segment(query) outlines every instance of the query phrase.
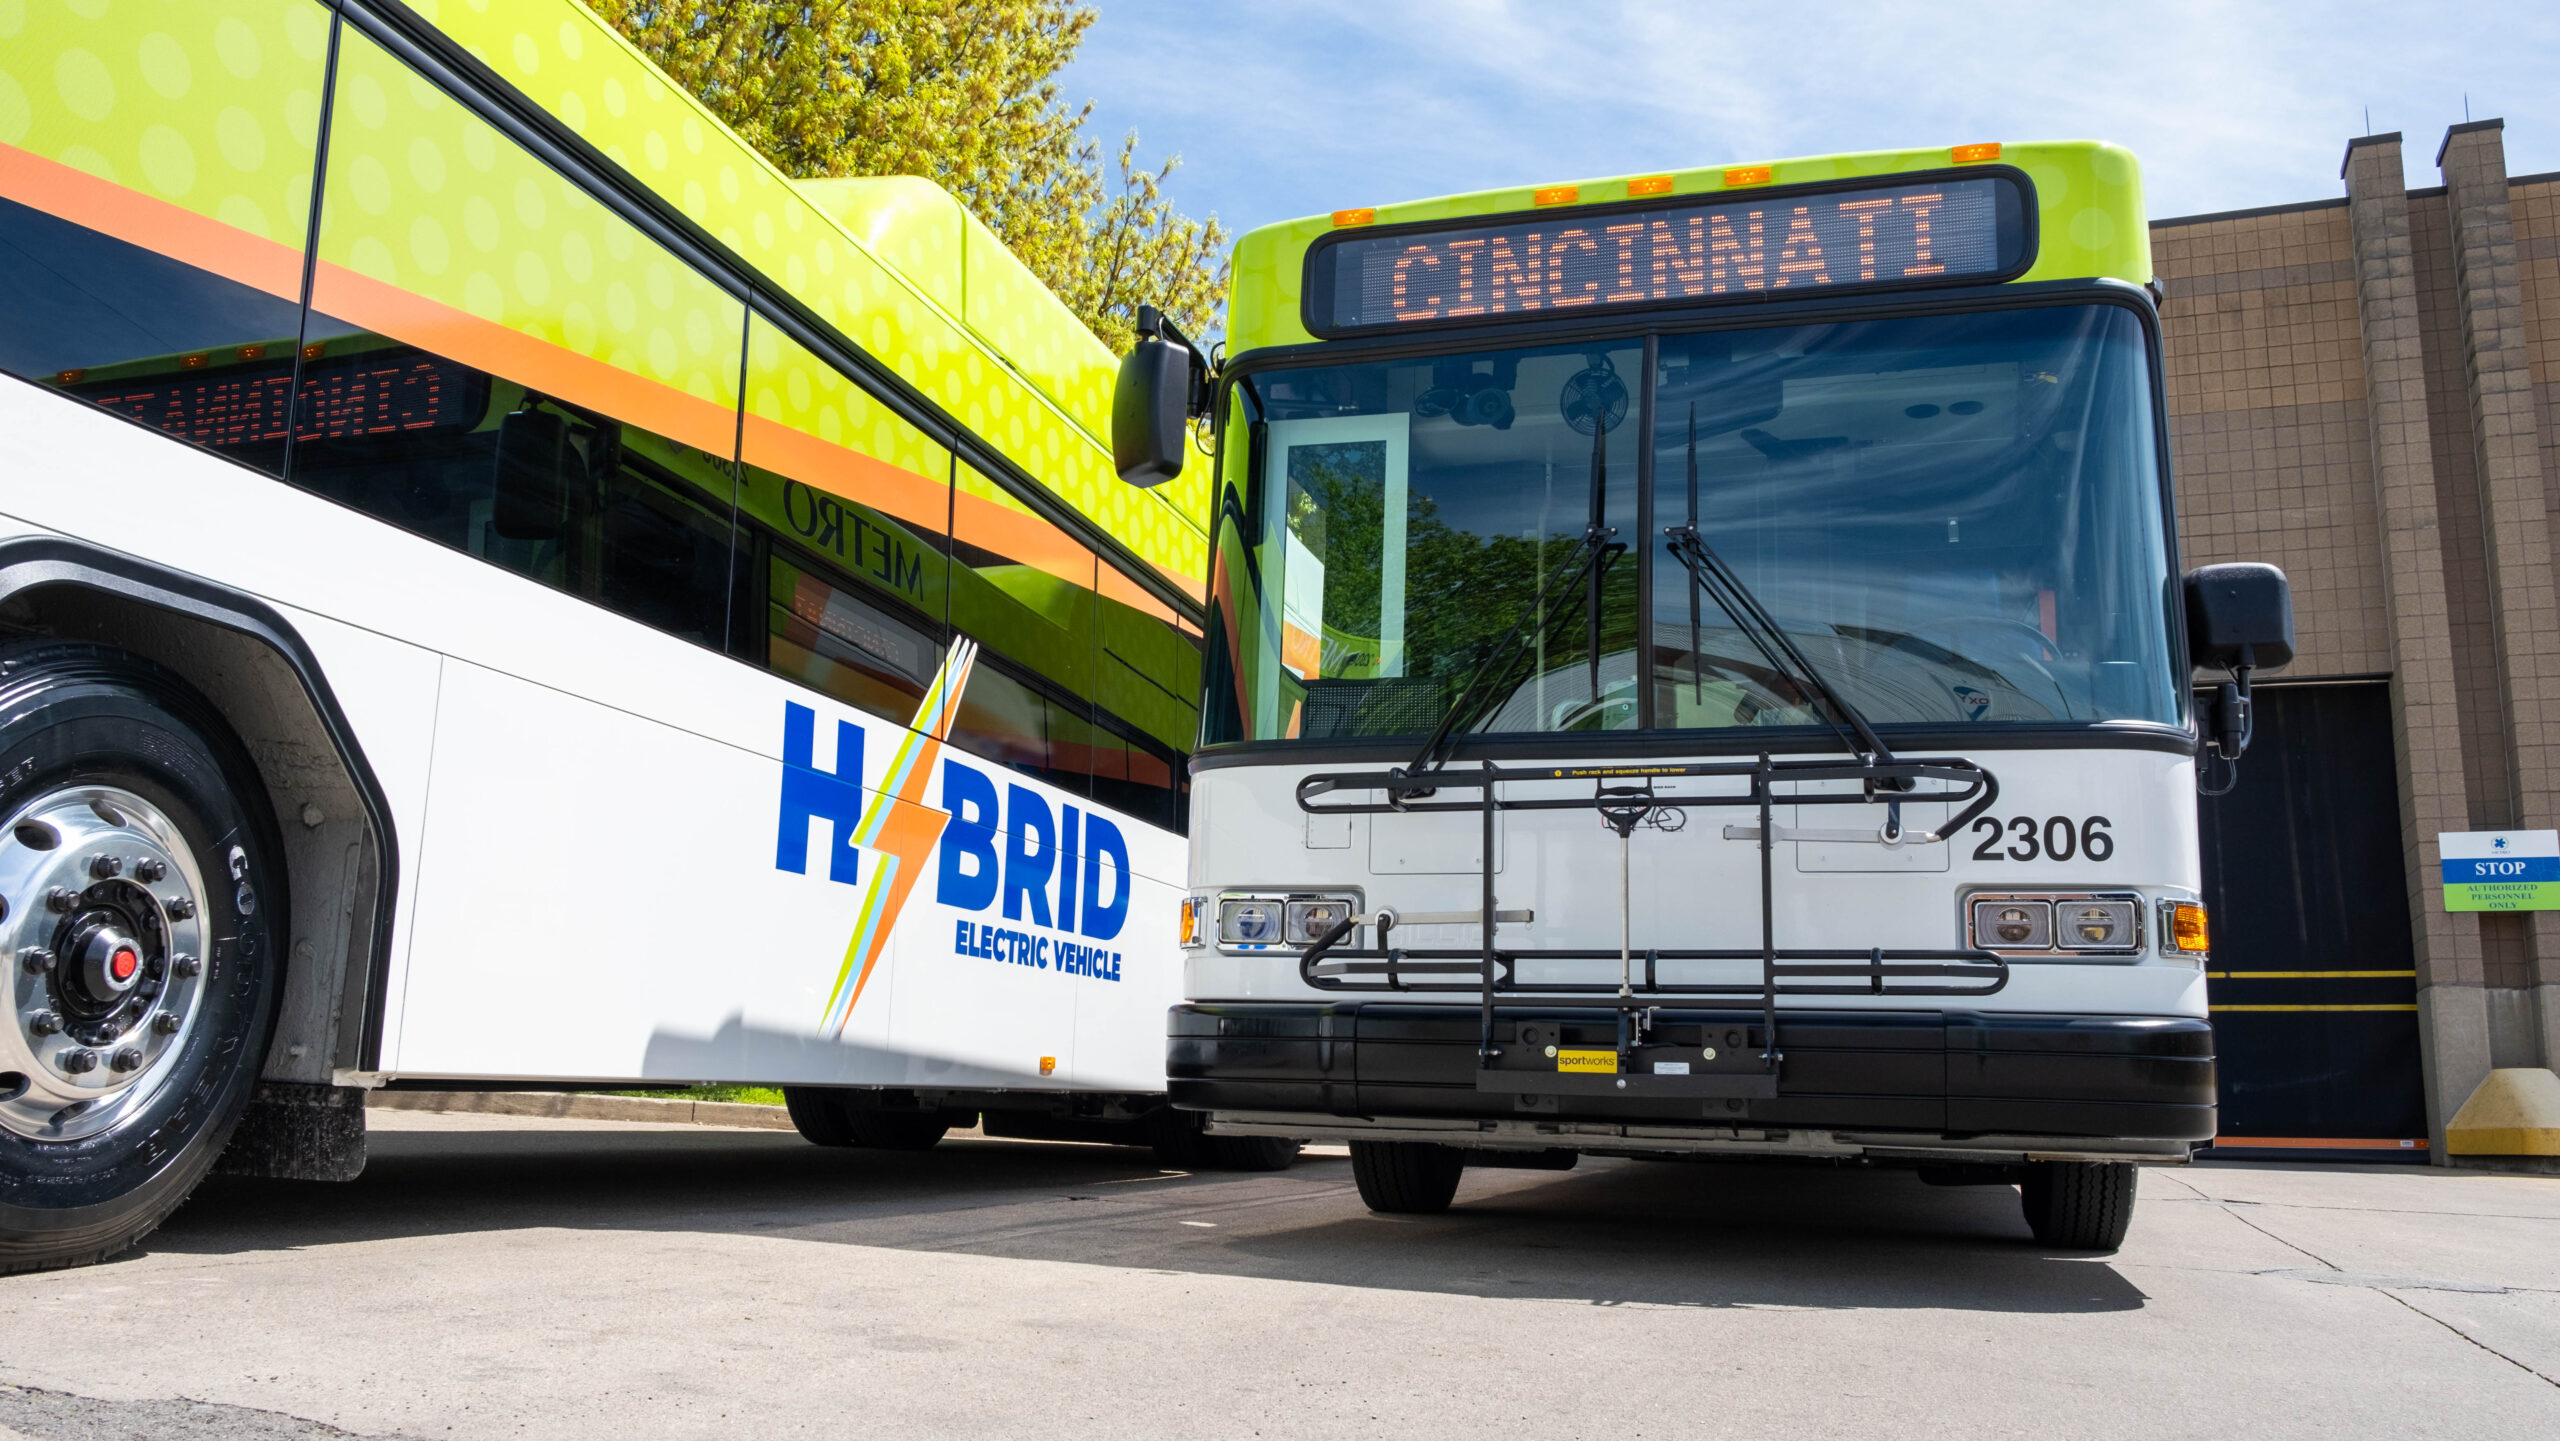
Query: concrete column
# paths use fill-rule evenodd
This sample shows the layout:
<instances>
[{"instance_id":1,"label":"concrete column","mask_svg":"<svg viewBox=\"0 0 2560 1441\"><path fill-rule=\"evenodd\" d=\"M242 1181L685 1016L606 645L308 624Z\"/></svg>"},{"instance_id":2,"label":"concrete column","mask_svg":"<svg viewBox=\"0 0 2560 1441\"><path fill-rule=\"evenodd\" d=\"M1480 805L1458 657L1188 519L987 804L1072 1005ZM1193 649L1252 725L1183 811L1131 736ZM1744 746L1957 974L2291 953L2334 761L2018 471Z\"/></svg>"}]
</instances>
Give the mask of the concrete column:
<instances>
[{"instance_id":1,"label":"concrete column","mask_svg":"<svg viewBox=\"0 0 2560 1441\"><path fill-rule=\"evenodd\" d=\"M2429 432L2417 289L2398 133L2352 140L2344 164L2366 384L2366 409L2383 565L2405 871L2418 973L2418 1002L2432 1156L2443 1163L2444 1123L2491 1069L2478 924L2443 910L2437 833L2468 828L2459 720Z\"/></svg>"},{"instance_id":2,"label":"concrete column","mask_svg":"<svg viewBox=\"0 0 2560 1441\"><path fill-rule=\"evenodd\" d=\"M2504 727L2508 737L2511 811L2516 828L2560 827L2560 589L2555 589L2548 499L2529 353L2526 314L2499 118L2450 127L2435 160L2446 182L2475 462L2479 486ZM2560 983L2560 911L2528 912L2538 989L2547 1003ZM2560 1007L2539 1006L2540 1065L2560 1060Z\"/></svg>"}]
</instances>

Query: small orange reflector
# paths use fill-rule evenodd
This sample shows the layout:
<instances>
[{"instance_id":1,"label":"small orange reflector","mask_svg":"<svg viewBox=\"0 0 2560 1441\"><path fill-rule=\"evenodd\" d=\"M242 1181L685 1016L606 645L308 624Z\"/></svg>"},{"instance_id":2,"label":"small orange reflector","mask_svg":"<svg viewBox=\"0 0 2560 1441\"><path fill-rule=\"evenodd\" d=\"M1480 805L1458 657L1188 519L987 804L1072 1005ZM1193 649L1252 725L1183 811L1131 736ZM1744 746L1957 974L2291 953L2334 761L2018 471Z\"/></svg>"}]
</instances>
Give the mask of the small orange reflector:
<instances>
[{"instance_id":1,"label":"small orange reflector","mask_svg":"<svg viewBox=\"0 0 2560 1441\"><path fill-rule=\"evenodd\" d=\"M2179 901L2170 907L2170 941L2175 949L2186 952L2201 953L2209 951L2208 915L2204 905Z\"/></svg>"},{"instance_id":2,"label":"small orange reflector","mask_svg":"<svg viewBox=\"0 0 2560 1441\"><path fill-rule=\"evenodd\" d=\"M181 363L183 369L194 369L204 367L208 362L209 357L207 353L197 353L183 357Z\"/></svg>"},{"instance_id":3,"label":"small orange reflector","mask_svg":"<svg viewBox=\"0 0 2560 1441\"><path fill-rule=\"evenodd\" d=\"M1723 184L1728 187L1736 187L1771 183L1773 176L1773 169L1767 166L1728 168L1723 173Z\"/></svg>"},{"instance_id":4,"label":"small orange reflector","mask_svg":"<svg viewBox=\"0 0 2560 1441\"><path fill-rule=\"evenodd\" d=\"M1054 1074L1057 1062L1054 1056L1041 1056L1039 1060L1039 1074L1045 1077Z\"/></svg>"},{"instance_id":5,"label":"small orange reflector","mask_svg":"<svg viewBox=\"0 0 2560 1441\"><path fill-rule=\"evenodd\" d=\"M62 385L77 384L85 378L85 369L74 368L57 372L56 383Z\"/></svg>"},{"instance_id":6,"label":"small orange reflector","mask_svg":"<svg viewBox=\"0 0 2560 1441\"><path fill-rule=\"evenodd\" d=\"M1666 175L1634 179L1629 181L1627 187L1630 196L1644 196L1670 193L1673 187L1673 177Z\"/></svg>"},{"instance_id":7,"label":"small orange reflector","mask_svg":"<svg viewBox=\"0 0 2560 1441\"><path fill-rule=\"evenodd\" d=\"M1198 938L1199 903L1196 898L1183 898L1179 908L1178 943L1184 946L1196 945Z\"/></svg>"},{"instance_id":8,"label":"small orange reflector","mask_svg":"<svg viewBox=\"0 0 2560 1441\"><path fill-rule=\"evenodd\" d=\"M1994 142L1953 147L1950 153L1953 162L1959 164L1989 161L1999 159L2002 152L2002 144Z\"/></svg>"},{"instance_id":9,"label":"small orange reflector","mask_svg":"<svg viewBox=\"0 0 2560 1441\"><path fill-rule=\"evenodd\" d=\"M1374 206L1339 210L1332 213L1332 224L1336 227L1365 225L1373 223L1377 217Z\"/></svg>"},{"instance_id":10,"label":"small orange reflector","mask_svg":"<svg viewBox=\"0 0 2560 1441\"><path fill-rule=\"evenodd\" d=\"M321 342L313 342L304 346L301 353L304 360L318 359L324 354L325 344Z\"/></svg>"},{"instance_id":11,"label":"small orange reflector","mask_svg":"<svg viewBox=\"0 0 2560 1441\"><path fill-rule=\"evenodd\" d=\"M262 345L244 345L237 348L237 358L243 361L252 361L262 359L266 356L266 347Z\"/></svg>"},{"instance_id":12,"label":"small orange reflector","mask_svg":"<svg viewBox=\"0 0 2560 1441\"><path fill-rule=\"evenodd\" d=\"M1567 185L1538 188L1533 194L1533 203L1538 206L1546 206L1577 203L1579 196L1578 186Z\"/></svg>"}]
</instances>

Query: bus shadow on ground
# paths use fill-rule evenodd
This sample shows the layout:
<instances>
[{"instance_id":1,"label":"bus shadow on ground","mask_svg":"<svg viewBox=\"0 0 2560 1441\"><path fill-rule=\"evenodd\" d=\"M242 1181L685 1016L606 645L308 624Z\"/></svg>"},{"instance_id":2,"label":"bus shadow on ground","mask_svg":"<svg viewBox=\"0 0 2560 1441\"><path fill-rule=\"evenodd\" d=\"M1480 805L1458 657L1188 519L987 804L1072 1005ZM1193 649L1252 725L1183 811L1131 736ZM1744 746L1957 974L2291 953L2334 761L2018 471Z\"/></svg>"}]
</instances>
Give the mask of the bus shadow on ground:
<instances>
[{"instance_id":1,"label":"bus shadow on ground","mask_svg":"<svg viewBox=\"0 0 2560 1441\"><path fill-rule=\"evenodd\" d=\"M1436 1217L1375 1217L1359 1202L1345 1158L1313 1155L1272 1174L1169 1173L1138 1149L957 1137L924 1154L822 1149L783 1132L547 1129L535 1121L507 1129L377 1130L366 1174L345 1185L214 1179L144 1246L154 1253L239 1255L423 1237L543 1228L722 1234L1385 1289L1605 1305L1938 1309L2067 1314L2139 1308L2145 1296L2102 1258L2051 1253L2029 1241L2011 1188L1928 1188L1908 1174L1791 1166L1586 1160L1575 1172L1469 1171L1452 1211Z\"/></svg>"}]
</instances>

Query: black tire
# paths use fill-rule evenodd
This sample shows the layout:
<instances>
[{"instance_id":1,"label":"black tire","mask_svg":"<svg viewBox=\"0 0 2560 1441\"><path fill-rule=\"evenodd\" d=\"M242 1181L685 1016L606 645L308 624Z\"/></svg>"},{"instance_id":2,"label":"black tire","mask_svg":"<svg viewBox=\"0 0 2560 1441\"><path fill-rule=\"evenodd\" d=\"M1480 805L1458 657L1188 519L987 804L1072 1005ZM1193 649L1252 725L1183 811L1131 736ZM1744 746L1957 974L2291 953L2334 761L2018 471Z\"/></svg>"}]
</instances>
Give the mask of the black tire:
<instances>
[{"instance_id":1,"label":"black tire","mask_svg":"<svg viewBox=\"0 0 2560 1441\"><path fill-rule=\"evenodd\" d=\"M149 803L167 819L205 884L195 914L204 954L192 1023L142 1074L154 1087L104 1130L58 1142L0 1125L0 1275L82 1264L110 1257L143 1239L180 1205L217 1160L247 1104L271 1037L283 991L274 917L290 914L279 843L258 771L209 703L168 672L123 652L88 644L36 640L0 650L0 819L70 787L113 786ZM12 907L44 906L42 897L12 897ZM0 831L0 845L26 844Z\"/></svg>"},{"instance_id":2,"label":"black tire","mask_svg":"<svg viewBox=\"0 0 2560 1441\"><path fill-rule=\"evenodd\" d=\"M1362 1201L1371 1211L1389 1214L1438 1214L1449 1208L1465 1167L1462 1150L1430 1143L1352 1141L1350 1149L1355 1181Z\"/></svg>"},{"instance_id":3,"label":"black tire","mask_svg":"<svg viewBox=\"0 0 2560 1441\"><path fill-rule=\"evenodd\" d=\"M829 1147L846 1147L857 1144L845 1110L835 1091L823 1088L786 1086L782 1088L787 1112L796 1130L811 1144Z\"/></svg>"},{"instance_id":4,"label":"black tire","mask_svg":"<svg viewBox=\"0 0 2560 1441\"><path fill-rule=\"evenodd\" d=\"M2075 1162L2035 1162L2027 1164L2021 1190L2025 1218L2036 1240L2050 1248L2111 1253L2120 1246L2128 1230L2136 1195L2136 1167L2129 1163Z\"/></svg>"},{"instance_id":5,"label":"black tire","mask_svg":"<svg viewBox=\"0 0 2560 1441\"><path fill-rule=\"evenodd\" d=\"M903 1112L875 1110L847 1107L845 1113L853 1137L852 1144L865 1148L904 1151L925 1151L938 1144L950 1128L950 1120L940 1111Z\"/></svg>"},{"instance_id":6,"label":"black tire","mask_svg":"<svg viewBox=\"0 0 2560 1441\"><path fill-rule=\"evenodd\" d=\"M842 1089L787 1086L783 1088L786 1108L796 1129L807 1141L822 1146L914 1151L928 1150L940 1141L958 1118L954 1113L939 1111L885 1111L851 1105Z\"/></svg>"},{"instance_id":7,"label":"black tire","mask_svg":"<svg viewBox=\"0 0 2560 1441\"><path fill-rule=\"evenodd\" d=\"M1274 1172L1286 1169L1297 1159L1304 1143L1295 1139L1209 1135L1205 1129L1207 1118L1204 1113L1167 1108L1158 1111L1147 1121L1148 1140L1160 1165L1174 1168L1248 1172Z\"/></svg>"}]
</instances>

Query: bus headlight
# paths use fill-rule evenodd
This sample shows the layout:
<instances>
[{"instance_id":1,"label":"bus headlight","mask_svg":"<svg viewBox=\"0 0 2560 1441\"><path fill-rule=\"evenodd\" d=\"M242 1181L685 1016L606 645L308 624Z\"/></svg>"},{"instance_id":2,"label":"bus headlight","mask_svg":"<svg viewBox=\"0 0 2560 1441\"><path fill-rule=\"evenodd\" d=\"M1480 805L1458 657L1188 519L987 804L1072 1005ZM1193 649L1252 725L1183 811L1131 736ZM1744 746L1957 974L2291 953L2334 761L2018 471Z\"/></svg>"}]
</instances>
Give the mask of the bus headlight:
<instances>
[{"instance_id":1,"label":"bus headlight","mask_svg":"<svg viewBox=\"0 0 2560 1441\"><path fill-rule=\"evenodd\" d=\"M2127 893L2040 893L1974 894L1966 899L1967 944L2007 955L2058 954L2072 959L2139 955L2144 947L2145 903L2138 895Z\"/></svg>"},{"instance_id":2,"label":"bus headlight","mask_svg":"<svg viewBox=\"0 0 2560 1441\"><path fill-rule=\"evenodd\" d=\"M1285 935L1288 943L1296 946L1313 945L1354 911L1350 900L1334 897L1309 899L1292 899L1287 903L1285 913Z\"/></svg>"},{"instance_id":3,"label":"bus headlight","mask_svg":"<svg viewBox=\"0 0 2560 1441\"><path fill-rule=\"evenodd\" d=\"M2051 947L2052 906L2049 901L2018 898L1976 900L1973 907L1975 944L1988 948L2042 950Z\"/></svg>"},{"instance_id":4,"label":"bus headlight","mask_svg":"<svg viewBox=\"0 0 2560 1441\"><path fill-rule=\"evenodd\" d=\"M2138 908L2134 902L2119 900L2064 901L2057 906L2060 922L2058 943L2063 949L2123 951L2132 947L2137 935Z\"/></svg>"},{"instance_id":5,"label":"bus headlight","mask_svg":"<svg viewBox=\"0 0 2560 1441\"><path fill-rule=\"evenodd\" d=\"M1256 898L1232 898L1221 902L1219 922L1219 940L1227 944L1266 946L1278 944L1282 939L1283 904L1275 900Z\"/></svg>"}]
</instances>

